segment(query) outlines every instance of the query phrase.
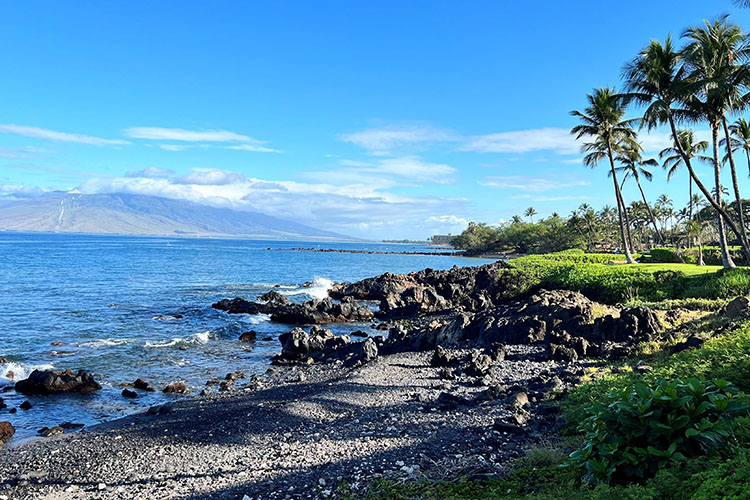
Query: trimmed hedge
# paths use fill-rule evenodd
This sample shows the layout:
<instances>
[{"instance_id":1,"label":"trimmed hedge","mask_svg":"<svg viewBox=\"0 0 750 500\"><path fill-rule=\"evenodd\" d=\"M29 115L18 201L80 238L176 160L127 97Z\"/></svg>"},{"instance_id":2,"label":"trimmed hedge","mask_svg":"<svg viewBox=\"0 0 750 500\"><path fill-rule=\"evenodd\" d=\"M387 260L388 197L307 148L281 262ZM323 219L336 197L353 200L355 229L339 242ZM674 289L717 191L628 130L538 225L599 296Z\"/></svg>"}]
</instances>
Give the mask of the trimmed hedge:
<instances>
[{"instance_id":1,"label":"trimmed hedge","mask_svg":"<svg viewBox=\"0 0 750 500\"><path fill-rule=\"evenodd\" d=\"M682 263L697 264L699 259L699 248L691 248L678 250L673 248L655 248L650 251L647 261L654 263ZM703 257L705 265L722 265L722 258L720 249L717 247L710 246L703 248ZM738 247L730 247L730 256L736 262L744 262L744 257L741 251Z\"/></svg>"},{"instance_id":2,"label":"trimmed hedge","mask_svg":"<svg viewBox=\"0 0 750 500\"><path fill-rule=\"evenodd\" d=\"M682 271L668 270L653 272L640 268L625 266L609 266L595 263L581 262L581 255L574 255L570 258L560 254L525 257L511 260L507 268L500 271L505 290L505 298L511 299L544 287L568 289L581 292L592 300L613 304L629 300L660 301L670 299L696 298L721 299L750 294L750 269L730 269L687 277ZM600 259L602 254L584 254L598 256L591 259Z\"/></svg>"}]
</instances>

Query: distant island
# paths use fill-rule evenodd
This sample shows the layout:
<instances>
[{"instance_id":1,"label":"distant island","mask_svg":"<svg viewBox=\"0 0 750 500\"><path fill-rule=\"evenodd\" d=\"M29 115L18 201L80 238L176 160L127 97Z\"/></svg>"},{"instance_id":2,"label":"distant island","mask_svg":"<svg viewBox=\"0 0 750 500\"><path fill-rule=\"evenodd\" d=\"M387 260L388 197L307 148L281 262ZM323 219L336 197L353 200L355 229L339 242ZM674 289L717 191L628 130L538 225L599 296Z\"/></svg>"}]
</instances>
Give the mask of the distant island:
<instances>
[{"instance_id":1,"label":"distant island","mask_svg":"<svg viewBox=\"0 0 750 500\"><path fill-rule=\"evenodd\" d=\"M207 206L187 201L132 194L79 194L63 192L51 192L34 198L0 200L0 231L78 233L169 236L224 237L241 237L269 239L285 239L350 240L354 238L257 212Z\"/></svg>"}]
</instances>

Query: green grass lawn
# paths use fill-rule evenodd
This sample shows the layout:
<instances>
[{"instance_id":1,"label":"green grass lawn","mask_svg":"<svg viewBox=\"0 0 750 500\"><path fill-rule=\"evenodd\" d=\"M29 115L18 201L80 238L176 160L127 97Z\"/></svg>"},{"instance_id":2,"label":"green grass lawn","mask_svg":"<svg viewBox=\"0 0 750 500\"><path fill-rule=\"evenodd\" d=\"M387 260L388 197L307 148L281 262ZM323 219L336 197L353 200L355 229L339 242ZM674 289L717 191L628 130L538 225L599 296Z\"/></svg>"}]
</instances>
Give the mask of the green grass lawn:
<instances>
[{"instance_id":1,"label":"green grass lawn","mask_svg":"<svg viewBox=\"0 0 750 500\"><path fill-rule=\"evenodd\" d=\"M633 268L646 270L652 272L672 270L682 272L689 276L716 272L722 268L722 266L708 266L699 266L695 264L677 263L645 263L641 264L635 264L628 266Z\"/></svg>"}]
</instances>

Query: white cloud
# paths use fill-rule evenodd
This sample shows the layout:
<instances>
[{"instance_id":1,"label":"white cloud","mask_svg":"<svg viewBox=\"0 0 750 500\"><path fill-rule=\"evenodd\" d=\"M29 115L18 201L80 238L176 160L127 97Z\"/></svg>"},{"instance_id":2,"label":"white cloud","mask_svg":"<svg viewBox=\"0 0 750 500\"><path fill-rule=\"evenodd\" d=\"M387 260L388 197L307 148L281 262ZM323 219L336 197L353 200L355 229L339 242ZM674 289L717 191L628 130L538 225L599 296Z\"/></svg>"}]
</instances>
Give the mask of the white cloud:
<instances>
[{"instance_id":1,"label":"white cloud","mask_svg":"<svg viewBox=\"0 0 750 500\"><path fill-rule=\"evenodd\" d=\"M309 178L336 184L350 184L367 185L384 188L407 184L411 185L429 183L447 184L454 181L457 170L450 165L425 161L420 156L405 156L398 158L385 158L370 162L346 160L339 160L339 164L349 168L330 170L322 170L307 172L303 175Z\"/></svg>"},{"instance_id":2,"label":"white cloud","mask_svg":"<svg viewBox=\"0 0 750 500\"><path fill-rule=\"evenodd\" d=\"M387 127L366 129L358 132L342 134L338 137L343 141L351 143L364 149L373 154L384 154L398 148L405 147L423 146L432 143L454 141L461 139L452 132L428 126L391 126Z\"/></svg>"},{"instance_id":3,"label":"white cloud","mask_svg":"<svg viewBox=\"0 0 750 500\"><path fill-rule=\"evenodd\" d=\"M115 145L130 144L129 141L110 139L105 139L87 135L55 131L32 126L27 126L12 124L0 124L0 133L5 133L18 135L31 138L38 139L94 145Z\"/></svg>"},{"instance_id":4,"label":"white cloud","mask_svg":"<svg viewBox=\"0 0 750 500\"><path fill-rule=\"evenodd\" d=\"M224 130L191 130L176 128L148 127L129 127L122 132L131 138L161 141L177 141L191 143L226 143L238 142L243 143L224 146L209 144L159 144L160 148L170 151L180 151L192 148L222 148L236 150L258 152L279 152L277 150L264 146L266 142L241 134Z\"/></svg>"},{"instance_id":5,"label":"white cloud","mask_svg":"<svg viewBox=\"0 0 750 500\"><path fill-rule=\"evenodd\" d=\"M136 177L159 178L167 178L176 172L174 170L170 169L155 167L147 167L147 168L137 171L130 172L126 173L126 177Z\"/></svg>"},{"instance_id":6,"label":"white cloud","mask_svg":"<svg viewBox=\"0 0 750 500\"><path fill-rule=\"evenodd\" d=\"M221 186L240 183L246 181L247 177L241 173L225 171L216 169L194 169L194 172L174 179L174 183L179 184L186 184L212 186Z\"/></svg>"},{"instance_id":7,"label":"white cloud","mask_svg":"<svg viewBox=\"0 0 750 500\"><path fill-rule=\"evenodd\" d=\"M590 182L581 180L555 180L547 178L518 175L512 176L490 176L478 182L481 185L503 189L512 189L531 192L543 192L558 189L585 186L590 185Z\"/></svg>"},{"instance_id":8,"label":"white cloud","mask_svg":"<svg viewBox=\"0 0 750 500\"><path fill-rule=\"evenodd\" d=\"M196 142L255 142L256 140L248 136L224 130L189 130L177 128L145 127L131 127L126 129L122 132L128 137L141 139L177 141Z\"/></svg>"},{"instance_id":9,"label":"white cloud","mask_svg":"<svg viewBox=\"0 0 750 500\"><path fill-rule=\"evenodd\" d=\"M441 216L432 216L427 218L425 222L438 222L443 224L458 225L464 226L468 224L468 219L454 215L443 215Z\"/></svg>"},{"instance_id":10,"label":"white cloud","mask_svg":"<svg viewBox=\"0 0 750 500\"><path fill-rule=\"evenodd\" d=\"M436 213L460 213L468 208L469 200L429 196L404 196L383 192L373 186L359 185L334 185L327 183L280 182L249 178L235 172L216 171L195 172L178 180L145 178L93 178L79 188L84 193L121 192L159 196L224 207L253 210L341 233L370 238L423 238L444 230L447 224L459 225L459 219L429 219ZM223 184L222 180L235 182ZM197 181L193 185L187 181Z\"/></svg>"},{"instance_id":11,"label":"white cloud","mask_svg":"<svg viewBox=\"0 0 750 500\"><path fill-rule=\"evenodd\" d=\"M487 153L523 153L535 151L553 151L560 154L576 154L579 148L569 129L559 128L542 128L526 130L513 131L489 134L471 137L459 150Z\"/></svg>"},{"instance_id":12,"label":"white cloud","mask_svg":"<svg viewBox=\"0 0 750 500\"><path fill-rule=\"evenodd\" d=\"M241 144L239 145L227 146L226 149L257 152L279 152L278 150L262 146L255 144Z\"/></svg>"}]
</instances>

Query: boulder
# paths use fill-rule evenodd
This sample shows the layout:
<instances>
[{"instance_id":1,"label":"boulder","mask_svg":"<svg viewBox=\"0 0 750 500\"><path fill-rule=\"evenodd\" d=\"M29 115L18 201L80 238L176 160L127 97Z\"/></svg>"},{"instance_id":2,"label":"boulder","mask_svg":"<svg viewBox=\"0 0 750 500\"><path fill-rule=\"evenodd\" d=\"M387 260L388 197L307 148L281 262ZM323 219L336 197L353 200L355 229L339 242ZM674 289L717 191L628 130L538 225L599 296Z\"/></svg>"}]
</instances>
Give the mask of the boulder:
<instances>
[{"instance_id":1,"label":"boulder","mask_svg":"<svg viewBox=\"0 0 750 500\"><path fill-rule=\"evenodd\" d=\"M431 359L431 365L435 367L445 367L450 365L453 361L453 356L442 347L443 346L438 345L435 350Z\"/></svg>"},{"instance_id":2,"label":"boulder","mask_svg":"<svg viewBox=\"0 0 750 500\"><path fill-rule=\"evenodd\" d=\"M134 391L133 391L126 388L122 390L121 395L126 398L137 398L138 394Z\"/></svg>"},{"instance_id":3,"label":"boulder","mask_svg":"<svg viewBox=\"0 0 750 500\"><path fill-rule=\"evenodd\" d=\"M473 376L480 377L486 374L492 364L492 359L487 355L480 352L475 352L470 355L468 365L464 370L468 375Z\"/></svg>"},{"instance_id":4,"label":"boulder","mask_svg":"<svg viewBox=\"0 0 750 500\"><path fill-rule=\"evenodd\" d=\"M27 400L25 401L23 401L19 406L20 409L25 410L29 410L34 406Z\"/></svg>"},{"instance_id":5,"label":"boulder","mask_svg":"<svg viewBox=\"0 0 750 500\"><path fill-rule=\"evenodd\" d=\"M255 342L257 338L257 332L253 330L249 330L251 331L243 332L239 337L239 341L242 342Z\"/></svg>"},{"instance_id":6,"label":"boulder","mask_svg":"<svg viewBox=\"0 0 750 500\"><path fill-rule=\"evenodd\" d=\"M552 359L558 361L569 362L573 362L577 361L578 357L577 351L567 346L556 344L548 344L548 351Z\"/></svg>"},{"instance_id":7,"label":"boulder","mask_svg":"<svg viewBox=\"0 0 750 500\"><path fill-rule=\"evenodd\" d=\"M735 298L726 305L724 309L724 314L731 318L741 318L750 316L750 301L747 297L741 296Z\"/></svg>"},{"instance_id":8,"label":"boulder","mask_svg":"<svg viewBox=\"0 0 750 500\"><path fill-rule=\"evenodd\" d=\"M670 354L675 354L689 349L702 347L706 340L706 339L700 336L696 335L691 335L684 341L676 344L670 348Z\"/></svg>"},{"instance_id":9,"label":"boulder","mask_svg":"<svg viewBox=\"0 0 750 500\"><path fill-rule=\"evenodd\" d=\"M166 394L185 394L189 392L187 386L182 382L175 382L168 385L163 388L162 392Z\"/></svg>"},{"instance_id":10,"label":"boulder","mask_svg":"<svg viewBox=\"0 0 750 500\"><path fill-rule=\"evenodd\" d=\"M15 433L15 429L11 422L5 421L0 421L0 443L4 443L8 441Z\"/></svg>"},{"instance_id":11,"label":"boulder","mask_svg":"<svg viewBox=\"0 0 750 500\"><path fill-rule=\"evenodd\" d=\"M133 387L137 389L142 390L149 392L154 392L155 390L150 384L143 379L142 378L138 378L132 383Z\"/></svg>"},{"instance_id":12,"label":"boulder","mask_svg":"<svg viewBox=\"0 0 750 500\"><path fill-rule=\"evenodd\" d=\"M101 385L96 382L90 372L83 370L79 370L76 374L70 370L56 372L49 370L34 370L27 379L16 382L15 388L18 392L26 394L43 394L41 395L69 392L75 392L85 394L89 394L101 389Z\"/></svg>"},{"instance_id":13,"label":"boulder","mask_svg":"<svg viewBox=\"0 0 750 500\"><path fill-rule=\"evenodd\" d=\"M378 357L378 346L372 338L368 338L368 339L361 343L360 350L360 359L364 362L370 362Z\"/></svg>"}]
</instances>

